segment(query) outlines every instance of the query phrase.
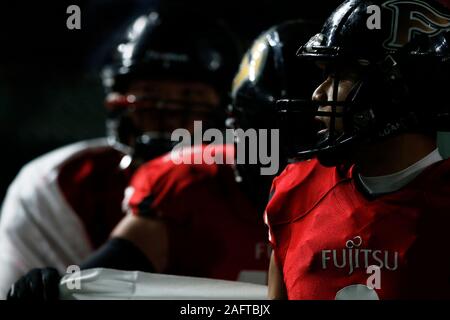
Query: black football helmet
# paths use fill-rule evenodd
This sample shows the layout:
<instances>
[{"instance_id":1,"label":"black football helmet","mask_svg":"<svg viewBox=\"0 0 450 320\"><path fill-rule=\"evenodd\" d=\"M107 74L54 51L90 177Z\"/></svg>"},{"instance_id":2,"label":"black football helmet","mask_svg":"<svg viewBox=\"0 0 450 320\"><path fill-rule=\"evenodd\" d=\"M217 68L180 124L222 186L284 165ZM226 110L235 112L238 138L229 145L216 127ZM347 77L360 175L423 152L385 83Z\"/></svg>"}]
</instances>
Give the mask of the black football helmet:
<instances>
[{"instance_id":1,"label":"black football helmet","mask_svg":"<svg viewBox=\"0 0 450 320\"><path fill-rule=\"evenodd\" d=\"M274 155L278 150L278 171L282 170L286 164L285 152L280 146L287 146L295 141L297 145L305 144L308 140L308 146L313 141L316 123L313 116L307 117L297 117L291 120L297 124L296 131L287 132L280 128L279 115L276 102L279 98L304 99L310 95L316 81L307 75L314 74L312 66L297 59L295 53L300 43L306 41L317 25L312 22L298 21L288 21L273 27L261 34L254 42L243 58L238 71L233 81L231 96L232 100L227 121L227 128L247 130L252 129L279 129L281 144L276 149L270 142L268 146L269 154ZM264 210L273 176L261 175L261 163L250 164L248 160L245 164L236 164L236 178L250 198L257 206L259 211ZM246 153L250 147L235 134L235 142L238 151L240 148L239 144L243 143L242 147L247 147Z\"/></svg>"},{"instance_id":2,"label":"black football helmet","mask_svg":"<svg viewBox=\"0 0 450 320\"><path fill-rule=\"evenodd\" d=\"M107 122L107 131L110 142L113 146L124 149L134 157L144 160L150 159L170 150L175 145L170 139L170 132L142 132L131 123L127 117L127 113L139 108L147 108L151 105L157 105L161 117L167 117L164 106L168 104L177 104L187 114L191 112L209 112L215 110L207 117L211 120L209 126L223 129L226 107L229 102L229 89L231 80L238 66L240 55L239 44L226 25L219 21L212 21L205 17L186 13L168 13L163 15L157 12L151 12L148 14L137 18L126 33L125 40L118 45L111 62L103 69L102 78L107 95L106 104L109 114ZM128 87L134 80L163 80L201 83L213 88L219 97L219 107L195 104L187 101L165 101L149 96L134 96L126 95ZM133 148L127 148L125 137L134 136Z\"/></svg>"},{"instance_id":3,"label":"black football helmet","mask_svg":"<svg viewBox=\"0 0 450 320\"><path fill-rule=\"evenodd\" d=\"M280 129L281 147L281 159L286 160L284 156L286 150L292 146L309 145L314 141L315 135L314 130L318 127L318 123L313 116L307 116L296 114L288 120L283 118L283 122L295 123L295 130L292 130L293 126L280 126L280 115L276 101L282 99L305 99L310 97L312 91L319 80L313 66L298 59L295 54L300 44L306 41L318 26L314 21L293 20L277 25L262 33L254 42L242 59L239 70L233 81L232 90L232 103L229 107L229 117L227 121L227 126L232 128L276 129Z\"/></svg>"},{"instance_id":4,"label":"black football helmet","mask_svg":"<svg viewBox=\"0 0 450 320\"><path fill-rule=\"evenodd\" d=\"M347 153L356 146L374 142L404 132L417 132L434 134L438 131L448 131L450 127L450 105L446 96L450 83L450 35L450 11L438 2L427 0L404 1L400 0L346 0L326 21L320 33L314 36L297 51L298 58L312 61L323 66L327 75L331 74L333 79L333 101L308 101L285 99L278 102L281 112L289 116L293 114L313 114L317 117L329 117L329 128L318 131L315 145L309 148L299 147L292 150L291 156L298 159L304 159L317 155L324 164L333 165L346 158ZM358 80L344 101L338 101L338 88L344 72L349 68L357 71ZM338 131L335 125L338 119L344 126ZM331 106L331 111L318 111L320 107Z\"/></svg>"}]
</instances>

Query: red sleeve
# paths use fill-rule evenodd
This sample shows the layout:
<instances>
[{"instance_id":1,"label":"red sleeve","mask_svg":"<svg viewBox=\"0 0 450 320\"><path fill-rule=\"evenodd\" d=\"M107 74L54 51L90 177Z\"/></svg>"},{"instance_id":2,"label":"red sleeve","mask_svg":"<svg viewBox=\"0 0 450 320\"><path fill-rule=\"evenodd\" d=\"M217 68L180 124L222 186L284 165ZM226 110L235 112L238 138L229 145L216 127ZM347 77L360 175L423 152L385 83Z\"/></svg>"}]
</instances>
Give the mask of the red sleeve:
<instances>
[{"instance_id":1,"label":"red sleeve","mask_svg":"<svg viewBox=\"0 0 450 320\"><path fill-rule=\"evenodd\" d=\"M133 177L130 184L129 198L127 207L136 215L167 219L180 223L184 222L187 212L191 212L190 207L195 206L195 202L204 198L204 194L199 194L199 188L217 175L221 165L211 164L176 164L169 154L153 160L141 166L137 171ZM189 158L195 153L200 151L211 152L211 147L205 146L199 146L188 149L182 157ZM227 156L230 154L229 146L217 146L213 153L222 153Z\"/></svg>"},{"instance_id":2,"label":"red sleeve","mask_svg":"<svg viewBox=\"0 0 450 320\"><path fill-rule=\"evenodd\" d=\"M181 224L185 218L186 209L190 204L189 202L193 200L192 196L195 189L195 184L201 180L206 178L204 174L200 173L196 174L196 170L186 165L161 166L158 162L151 162L139 169L133 177L130 186L133 191L128 206L133 214L142 216L175 220Z\"/></svg>"},{"instance_id":3,"label":"red sleeve","mask_svg":"<svg viewBox=\"0 0 450 320\"><path fill-rule=\"evenodd\" d=\"M272 186L270 197L264 216L265 222L269 229L269 240L274 249L282 243L289 242L290 232L289 224L294 221L309 213L311 209L317 205L321 200L336 184L340 179L335 168L330 168L324 167L315 159L301 162L288 165L282 173L274 179Z\"/></svg>"}]
</instances>

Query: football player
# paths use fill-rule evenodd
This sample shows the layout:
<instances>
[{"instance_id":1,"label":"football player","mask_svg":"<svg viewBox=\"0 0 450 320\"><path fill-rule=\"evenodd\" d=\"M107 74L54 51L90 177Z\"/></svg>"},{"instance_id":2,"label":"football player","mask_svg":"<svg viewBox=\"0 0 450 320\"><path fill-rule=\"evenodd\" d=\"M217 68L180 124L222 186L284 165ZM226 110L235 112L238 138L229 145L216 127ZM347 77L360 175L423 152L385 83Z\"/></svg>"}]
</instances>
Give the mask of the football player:
<instances>
[{"instance_id":1,"label":"football player","mask_svg":"<svg viewBox=\"0 0 450 320\"><path fill-rule=\"evenodd\" d=\"M124 191L134 170L142 163L171 149L173 145L169 135L175 128L185 128L192 131L194 120L200 120L214 127L223 127L228 99L229 84L239 63L240 56L237 42L226 26L200 16L171 14L162 16L155 11L138 18L127 31L124 41L118 45L111 63L105 70L102 75L107 94L105 103L109 114L107 122L108 137L69 145L42 156L25 166L11 185L3 205L0 226L0 297L4 297L11 284L31 268L51 266L63 273L68 265L78 264L107 240L110 233L123 216L121 207Z\"/></svg>"},{"instance_id":2,"label":"football player","mask_svg":"<svg viewBox=\"0 0 450 320\"><path fill-rule=\"evenodd\" d=\"M146 163L139 168L127 189L125 201L128 214L111 233L111 240L83 263L81 268L106 267L125 270L134 270L259 283L266 283L269 254L266 229L261 218L273 176L260 175L261 164L234 164L235 154L243 140L236 140L235 145L203 145L170 153ZM262 34L243 58L240 68L233 82L232 97L228 126L237 129L277 129L276 117L277 113L275 101L282 98L300 98L313 89L304 87L297 77L302 70L293 52L300 38L306 40L311 26L301 20L277 26ZM57 296L56 290L59 277L55 270L39 269L31 272L16 283L10 291L10 298L32 297L43 299ZM174 156L189 159L207 149L211 157L216 159L223 156L223 164L218 163L206 164L210 161L205 159L199 164L175 163ZM305 132L310 132L311 128L306 129L311 122L304 121ZM118 250L118 242L126 249ZM121 261L129 261L125 267Z\"/></svg>"},{"instance_id":3,"label":"football player","mask_svg":"<svg viewBox=\"0 0 450 320\"><path fill-rule=\"evenodd\" d=\"M265 218L270 230L270 239L273 249L269 280L270 297L296 299L387 299L450 298L448 240L447 235L450 222L450 162L443 159L436 146L436 131L448 131L450 110L447 93L450 82L449 60L450 56L449 39L450 11L438 2L425 0L412 1L384 0L347 0L328 18L321 31L298 50L298 58L313 61L324 72L324 79L314 92L311 101L284 100L279 102L283 114L314 114L324 126L317 133L317 142L308 148L290 149L296 159L311 159L290 165L273 182L271 199L266 210Z\"/></svg>"}]
</instances>

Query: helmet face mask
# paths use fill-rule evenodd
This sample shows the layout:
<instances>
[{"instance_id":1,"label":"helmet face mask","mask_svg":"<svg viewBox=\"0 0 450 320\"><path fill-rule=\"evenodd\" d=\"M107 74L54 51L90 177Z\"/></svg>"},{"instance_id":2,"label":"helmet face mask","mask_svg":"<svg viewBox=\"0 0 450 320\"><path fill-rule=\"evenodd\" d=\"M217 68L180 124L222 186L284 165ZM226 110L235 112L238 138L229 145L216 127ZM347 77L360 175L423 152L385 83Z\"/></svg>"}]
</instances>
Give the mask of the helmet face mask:
<instances>
[{"instance_id":1,"label":"helmet face mask","mask_svg":"<svg viewBox=\"0 0 450 320\"><path fill-rule=\"evenodd\" d=\"M156 155L170 151L175 144L171 140L171 133L178 128L184 128L193 133L193 127L194 121L202 121L206 123L213 122L212 117L219 108L219 98L213 87L200 83L191 83L163 80L136 80L131 83L125 94L111 93L107 96L106 102L110 115L107 123L107 127L112 144L120 143L130 147L132 155L137 155L143 160L152 158Z\"/></svg>"},{"instance_id":2,"label":"helmet face mask","mask_svg":"<svg viewBox=\"0 0 450 320\"><path fill-rule=\"evenodd\" d=\"M392 0L384 1L347 0L332 14L323 27L321 33L317 34L298 50L297 54L299 58L322 66L328 78L316 90L312 101L279 100L280 111L288 117L295 113L312 114L326 125L327 129L318 131L315 143L311 146L297 146L292 149L290 155L292 159L301 160L317 156L326 165L336 165L351 158L353 152L364 146L407 132L430 133L439 130L436 119L449 119L448 106L442 107L444 87L449 85L448 65L450 54L448 35L444 30L434 32L433 36L411 33L408 42L396 47L388 47L389 39L395 38L395 31L409 30L403 25L398 25L396 17L404 24L408 21L399 13L393 14L389 8L402 5L401 1ZM382 14L384 18L381 30L369 30L366 26L367 6L376 4L383 8ZM431 1L418 1L422 4L416 10L435 10Z\"/></svg>"}]
</instances>

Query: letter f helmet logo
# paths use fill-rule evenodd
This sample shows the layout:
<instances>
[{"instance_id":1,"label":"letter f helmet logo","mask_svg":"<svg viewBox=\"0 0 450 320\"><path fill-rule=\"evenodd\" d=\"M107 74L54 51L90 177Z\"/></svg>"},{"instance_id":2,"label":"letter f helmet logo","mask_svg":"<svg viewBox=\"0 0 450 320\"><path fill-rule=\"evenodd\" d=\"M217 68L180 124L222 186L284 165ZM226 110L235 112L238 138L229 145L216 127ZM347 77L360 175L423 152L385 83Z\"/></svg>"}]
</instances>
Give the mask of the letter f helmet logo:
<instances>
[{"instance_id":1,"label":"letter f helmet logo","mask_svg":"<svg viewBox=\"0 0 450 320\"><path fill-rule=\"evenodd\" d=\"M426 34L431 37L450 29L450 16L440 12L429 4L423 1L405 1L394 0L384 3L382 6L392 11L393 15L390 38L384 43L384 46L389 49L396 49L402 47L411 41L416 34Z\"/></svg>"}]
</instances>

